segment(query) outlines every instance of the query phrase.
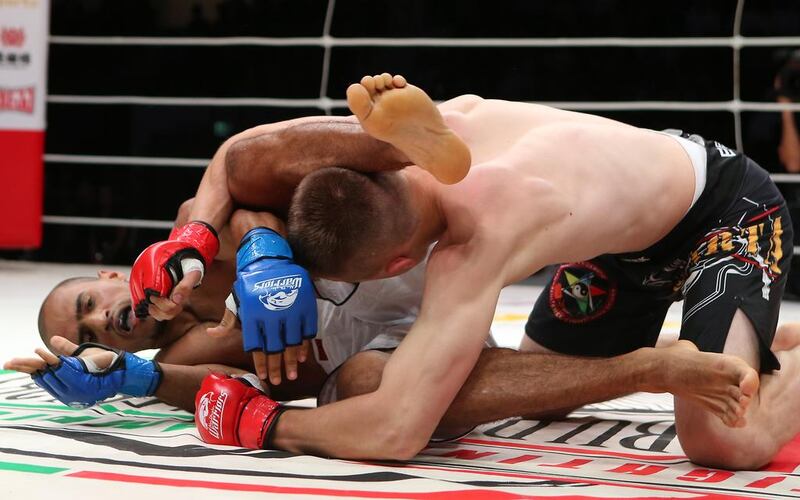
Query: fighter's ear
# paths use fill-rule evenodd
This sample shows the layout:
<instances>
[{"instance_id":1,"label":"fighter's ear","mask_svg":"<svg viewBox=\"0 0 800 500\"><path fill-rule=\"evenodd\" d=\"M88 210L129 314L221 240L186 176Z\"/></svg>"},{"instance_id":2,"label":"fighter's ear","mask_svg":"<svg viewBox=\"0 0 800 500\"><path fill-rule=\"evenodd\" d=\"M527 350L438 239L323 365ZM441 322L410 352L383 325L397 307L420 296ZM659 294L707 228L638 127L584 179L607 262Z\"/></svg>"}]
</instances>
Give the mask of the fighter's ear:
<instances>
[{"instance_id":1,"label":"fighter's ear","mask_svg":"<svg viewBox=\"0 0 800 500\"><path fill-rule=\"evenodd\" d=\"M384 270L388 276L396 276L404 273L408 271L414 267L418 263L414 260L406 256L399 256L394 258L385 266Z\"/></svg>"},{"instance_id":2,"label":"fighter's ear","mask_svg":"<svg viewBox=\"0 0 800 500\"><path fill-rule=\"evenodd\" d=\"M99 279L111 279L125 281L127 280L127 276L125 274L115 271L103 270L99 270L97 274Z\"/></svg>"}]
</instances>

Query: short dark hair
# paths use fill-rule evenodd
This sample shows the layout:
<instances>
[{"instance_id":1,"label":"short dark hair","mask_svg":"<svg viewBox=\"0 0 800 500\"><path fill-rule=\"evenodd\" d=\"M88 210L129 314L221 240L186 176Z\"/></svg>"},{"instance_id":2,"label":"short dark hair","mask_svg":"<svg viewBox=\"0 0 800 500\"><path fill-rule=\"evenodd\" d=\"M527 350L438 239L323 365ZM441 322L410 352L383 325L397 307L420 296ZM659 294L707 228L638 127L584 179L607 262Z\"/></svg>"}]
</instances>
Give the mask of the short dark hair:
<instances>
[{"instance_id":1,"label":"short dark hair","mask_svg":"<svg viewBox=\"0 0 800 500\"><path fill-rule=\"evenodd\" d=\"M305 177L296 190L290 207L287 227L288 239L294 253L295 261L313 274L324 276L336 276L357 267L362 270L381 264L376 257L406 240L413 231L415 219L409 208L408 189L397 171L364 173L336 167L318 170Z\"/></svg>"},{"instance_id":2,"label":"short dark hair","mask_svg":"<svg viewBox=\"0 0 800 500\"><path fill-rule=\"evenodd\" d=\"M55 285L45 298L42 303L39 310L37 324L40 337L46 347L50 348L49 340L53 335L47 332L45 326L45 313L44 315L45 308L49 300L56 291L62 287L74 282L83 281L91 281L97 279L92 277L72 277L64 280Z\"/></svg>"}]
</instances>

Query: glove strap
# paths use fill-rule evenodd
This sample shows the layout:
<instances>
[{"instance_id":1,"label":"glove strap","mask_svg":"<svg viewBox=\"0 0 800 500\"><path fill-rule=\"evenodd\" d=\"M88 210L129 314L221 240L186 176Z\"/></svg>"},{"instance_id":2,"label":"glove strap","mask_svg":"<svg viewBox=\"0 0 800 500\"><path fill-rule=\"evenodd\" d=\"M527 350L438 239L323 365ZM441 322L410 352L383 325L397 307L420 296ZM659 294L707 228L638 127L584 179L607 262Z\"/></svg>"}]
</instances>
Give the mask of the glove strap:
<instances>
[{"instance_id":1,"label":"glove strap","mask_svg":"<svg viewBox=\"0 0 800 500\"><path fill-rule=\"evenodd\" d=\"M252 399L247 405L243 412L238 427L241 446L252 449L261 449L266 442L266 438L283 409L282 405L272 400L268 396L261 395Z\"/></svg>"},{"instance_id":2,"label":"glove strap","mask_svg":"<svg viewBox=\"0 0 800 500\"><path fill-rule=\"evenodd\" d=\"M277 422L284 412L290 409L284 406L280 406L275 412L271 419L267 424L264 432L264 436L262 442L261 449L276 449L273 443L274 443L275 430L277 426Z\"/></svg>"},{"instance_id":3,"label":"glove strap","mask_svg":"<svg viewBox=\"0 0 800 500\"><path fill-rule=\"evenodd\" d=\"M140 397L153 395L157 390L163 378L163 373L161 368L157 361L153 360L146 360L130 353L125 352L117 361L123 363L122 367L125 373L125 382L120 388L120 393L131 396Z\"/></svg>"},{"instance_id":4,"label":"glove strap","mask_svg":"<svg viewBox=\"0 0 800 500\"><path fill-rule=\"evenodd\" d=\"M201 221L191 221L177 230L173 230L170 236L174 236L176 240L188 243L193 247L197 249L201 256L206 267L210 265L217 254L219 250L219 239L216 230L208 223Z\"/></svg>"},{"instance_id":5,"label":"glove strap","mask_svg":"<svg viewBox=\"0 0 800 500\"><path fill-rule=\"evenodd\" d=\"M274 230L264 227L256 227L247 232L242 239L237 254L237 270L240 271L259 259L266 258L271 258L291 260L293 257L293 253L286 240Z\"/></svg>"}]
</instances>

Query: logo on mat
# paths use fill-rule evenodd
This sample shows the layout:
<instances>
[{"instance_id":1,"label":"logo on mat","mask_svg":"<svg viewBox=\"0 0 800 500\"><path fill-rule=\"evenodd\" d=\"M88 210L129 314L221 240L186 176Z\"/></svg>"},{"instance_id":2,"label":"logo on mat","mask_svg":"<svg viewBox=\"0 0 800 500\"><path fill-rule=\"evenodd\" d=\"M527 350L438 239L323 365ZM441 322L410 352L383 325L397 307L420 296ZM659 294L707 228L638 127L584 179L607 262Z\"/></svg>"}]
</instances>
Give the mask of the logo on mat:
<instances>
[{"instance_id":1,"label":"logo on mat","mask_svg":"<svg viewBox=\"0 0 800 500\"><path fill-rule=\"evenodd\" d=\"M222 435L221 426L221 422L225 404L227 399L227 393L221 393L215 401L213 400L214 396L214 392L207 392L202 396L197 408L197 418L204 429L205 429L216 439L221 439Z\"/></svg>"},{"instance_id":2,"label":"logo on mat","mask_svg":"<svg viewBox=\"0 0 800 500\"><path fill-rule=\"evenodd\" d=\"M580 262L560 266L555 273L550 290L549 302L552 311L557 318L565 322L578 324L588 322L598 318L607 313L614 304L616 297L616 287L602 270L590 262Z\"/></svg>"},{"instance_id":3,"label":"logo on mat","mask_svg":"<svg viewBox=\"0 0 800 500\"><path fill-rule=\"evenodd\" d=\"M303 282L303 278L299 275L291 275L266 280L256 283L253 287L253 291L258 293L259 299L267 310L278 311L290 308L296 300Z\"/></svg>"}]
</instances>

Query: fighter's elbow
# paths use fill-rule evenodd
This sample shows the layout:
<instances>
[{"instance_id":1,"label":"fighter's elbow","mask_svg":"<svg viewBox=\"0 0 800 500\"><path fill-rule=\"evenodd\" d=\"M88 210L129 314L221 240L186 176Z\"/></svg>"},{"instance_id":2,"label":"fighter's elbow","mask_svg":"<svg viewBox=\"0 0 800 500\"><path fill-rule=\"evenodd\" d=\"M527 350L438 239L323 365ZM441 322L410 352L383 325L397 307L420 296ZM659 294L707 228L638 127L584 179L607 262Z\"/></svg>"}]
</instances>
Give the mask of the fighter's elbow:
<instances>
[{"instance_id":1,"label":"fighter's elbow","mask_svg":"<svg viewBox=\"0 0 800 500\"><path fill-rule=\"evenodd\" d=\"M228 147L225 153L224 162L228 187L228 189L233 199L238 201L241 194L247 190L248 178L246 157L248 154L245 139L234 140Z\"/></svg>"},{"instance_id":2,"label":"fighter's elbow","mask_svg":"<svg viewBox=\"0 0 800 500\"><path fill-rule=\"evenodd\" d=\"M421 420L416 420L407 413L397 412L390 417L384 420L385 424L381 436L381 447L385 455L384 459L405 461L412 458L425 448L432 434L432 429Z\"/></svg>"},{"instance_id":3,"label":"fighter's elbow","mask_svg":"<svg viewBox=\"0 0 800 500\"><path fill-rule=\"evenodd\" d=\"M408 428L397 428L391 430L384 436L382 450L383 459L389 460L406 461L411 459L424 449L427 444L428 439Z\"/></svg>"}]
</instances>

